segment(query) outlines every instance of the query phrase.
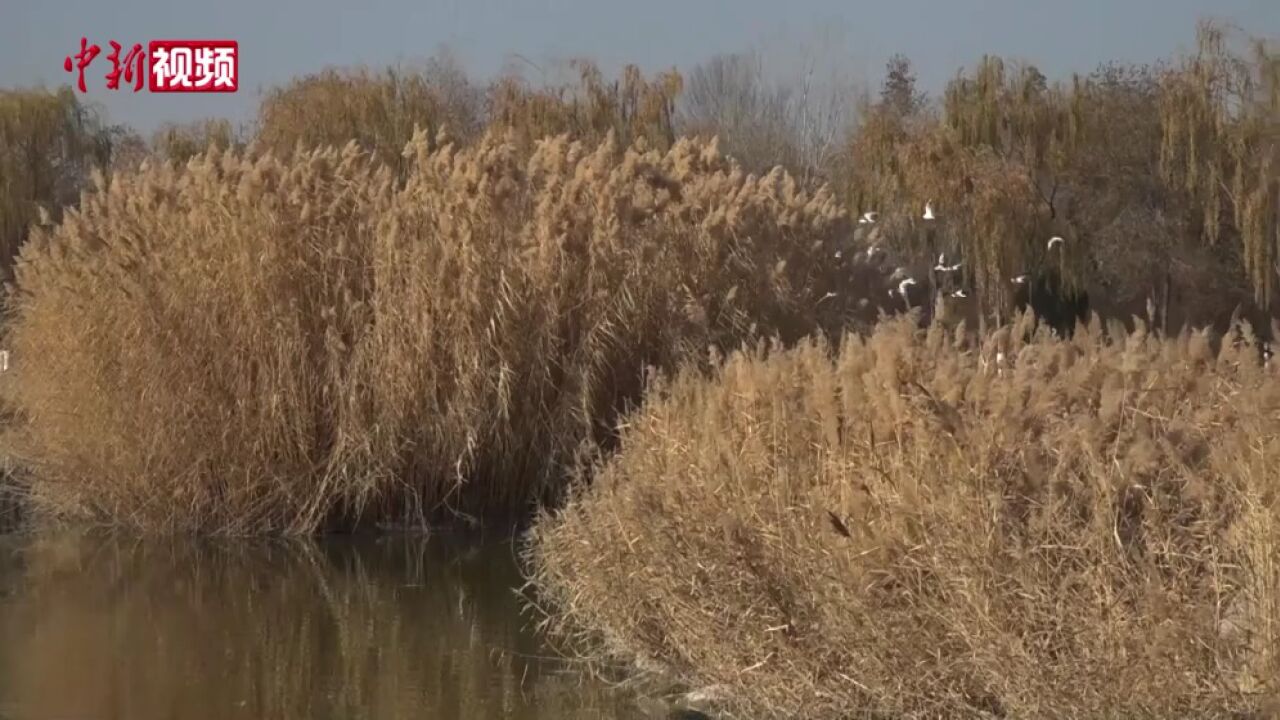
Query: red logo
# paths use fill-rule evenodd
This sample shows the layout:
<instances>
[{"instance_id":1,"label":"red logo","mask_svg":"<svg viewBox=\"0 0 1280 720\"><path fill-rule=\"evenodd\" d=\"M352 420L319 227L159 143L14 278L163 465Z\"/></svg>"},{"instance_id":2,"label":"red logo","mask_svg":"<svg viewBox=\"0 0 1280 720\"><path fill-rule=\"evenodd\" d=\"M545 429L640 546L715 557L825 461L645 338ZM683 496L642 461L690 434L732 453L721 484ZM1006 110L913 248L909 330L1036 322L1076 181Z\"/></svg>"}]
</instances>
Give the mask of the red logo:
<instances>
[{"instance_id":1,"label":"red logo","mask_svg":"<svg viewBox=\"0 0 1280 720\"><path fill-rule=\"evenodd\" d=\"M119 90L121 77L137 92L142 89L145 76L150 92L236 92L238 88L238 42L229 40L152 40L144 54L142 43L136 43L121 57L123 46L111 39L112 52L106 57L113 68L104 76L108 90ZM87 92L85 72L102 50L82 36L79 53L65 58L63 65L65 72L78 72L77 86L82 93Z\"/></svg>"},{"instance_id":2,"label":"red logo","mask_svg":"<svg viewBox=\"0 0 1280 720\"><path fill-rule=\"evenodd\" d=\"M108 60L113 64L113 70L106 75L108 89L117 90L122 73L126 82L134 82L134 92L140 90L144 82L144 64L146 59L141 43L135 43L123 60L120 59L121 45L112 40L110 44L114 51L108 55Z\"/></svg>"},{"instance_id":3,"label":"red logo","mask_svg":"<svg viewBox=\"0 0 1280 720\"><path fill-rule=\"evenodd\" d=\"M102 50L97 44L87 45L87 38L82 37L80 42L81 52L75 55L76 61L75 67L78 71L78 88L83 93L87 92L84 74L87 67ZM73 72L72 56L67 56L64 61L64 71Z\"/></svg>"}]
</instances>

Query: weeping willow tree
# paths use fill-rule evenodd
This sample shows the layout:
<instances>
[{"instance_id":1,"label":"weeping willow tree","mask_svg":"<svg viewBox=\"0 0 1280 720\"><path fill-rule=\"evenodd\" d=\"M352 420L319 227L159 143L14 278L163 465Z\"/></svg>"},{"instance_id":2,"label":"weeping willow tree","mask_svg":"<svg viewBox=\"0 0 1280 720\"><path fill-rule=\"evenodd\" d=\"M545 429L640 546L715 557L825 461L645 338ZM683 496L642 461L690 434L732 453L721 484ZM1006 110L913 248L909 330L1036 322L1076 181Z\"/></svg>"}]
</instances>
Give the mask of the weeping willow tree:
<instances>
[{"instance_id":1,"label":"weeping willow tree","mask_svg":"<svg viewBox=\"0 0 1280 720\"><path fill-rule=\"evenodd\" d=\"M401 154L417 128L426 129L428 138L434 138L445 128L451 138L466 140L478 132L479 120L472 105L455 101L460 91L447 85L455 80L450 77L440 78L427 71L387 68L377 72L364 68L329 68L320 72L297 78L270 91L259 106L256 140L260 148L279 154L289 154L297 148L342 147L352 140L392 168L402 170L406 160ZM181 134L173 150L181 154L192 139ZM197 132L200 141L217 140L206 133Z\"/></svg>"},{"instance_id":2,"label":"weeping willow tree","mask_svg":"<svg viewBox=\"0 0 1280 720\"><path fill-rule=\"evenodd\" d=\"M897 218L888 233L900 250L913 254L956 253L965 259L963 270L985 309L999 316L1013 302L1008 277L1035 269L1050 270L1061 279L1064 291L1071 292L1082 286L1087 265L1085 248L1078 242L1048 258L1046 242L1057 221L1057 185L1078 140L1079 110L1070 90L1049 86L1041 72L1028 65L1011 71L1002 59L988 56L970 73L958 76L948 86L943 99L941 118L925 113L903 113L884 103L868 112L852 147L859 169L849 191L854 208L891 210ZM919 212L927 201L932 203L940 219L926 223Z\"/></svg>"},{"instance_id":3,"label":"weeping willow tree","mask_svg":"<svg viewBox=\"0 0 1280 720\"><path fill-rule=\"evenodd\" d=\"M1256 38L1249 39L1250 48L1242 53L1232 48L1232 35L1222 26L1210 23L1200 24L1196 52L1165 78L1161 107L1163 135L1160 163L1165 180L1186 195L1200 221L1202 238L1212 245L1229 238L1239 242L1244 271L1259 304L1270 309L1275 294L1280 246L1280 60L1275 44Z\"/></svg>"},{"instance_id":4,"label":"weeping willow tree","mask_svg":"<svg viewBox=\"0 0 1280 720\"><path fill-rule=\"evenodd\" d=\"M1009 65L999 57L985 57L971 76L961 76L950 84L944 97L945 126L969 160L952 200L960 205L964 232L969 238L967 251L974 259L975 278L988 306L999 311L1009 306L1008 275L1026 273L1051 277L1056 290L1069 296L1083 290L1087 279L1089 239L1073 229L1060 211L1061 193L1070 180L1072 164L1080 148L1084 113L1079 77L1070 84L1050 86L1042 73L1032 65ZM1069 241L1052 251L1046 245L1051 235L1064 235Z\"/></svg>"},{"instance_id":5,"label":"weeping willow tree","mask_svg":"<svg viewBox=\"0 0 1280 720\"><path fill-rule=\"evenodd\" d=\"M1273 45L1254 39L1245 51L1231 52L1226 33L1214 25L1202 25L1197 52L1175 64L1151 66L1102 65L1095 73L1052 84L1034 67L988 57L950 82L935 111L902 112L886 101L868 109L850 150L856 169L848 188L853 211L880 210L885 241L918 258L945 250L963 255L967 283L974 288L986 314L999 318L1013 300L1009 276L1023 273L1048 280L1060 296L1101 292L1114 312L1126 317L1145 304L1167 330L1171 314L1194 324L1218 321L1252 293L1260 305L1270 305L1280 264L1280 56ZM920 210L931 199L940 220L922 223ZM1051 250L1046 241L1057 234L1066 241Z\"/></svg>"},{"instance_id":6,"label":"weeping willow tree","mask_svg":"<svg viewBox=\"0 0 1280 720\"><path fill-rule=\"evenodd\" d=\"M118 129L106 127L96 110L81 103L69 87L56 92L41 90L0 90L0 275L10 280L13 259L26 236L29 226L43 208L54 220L60 216L62 208L76 202L93 169L106 169L111 159L113 139Z\"/></svg>"}]
</instances>

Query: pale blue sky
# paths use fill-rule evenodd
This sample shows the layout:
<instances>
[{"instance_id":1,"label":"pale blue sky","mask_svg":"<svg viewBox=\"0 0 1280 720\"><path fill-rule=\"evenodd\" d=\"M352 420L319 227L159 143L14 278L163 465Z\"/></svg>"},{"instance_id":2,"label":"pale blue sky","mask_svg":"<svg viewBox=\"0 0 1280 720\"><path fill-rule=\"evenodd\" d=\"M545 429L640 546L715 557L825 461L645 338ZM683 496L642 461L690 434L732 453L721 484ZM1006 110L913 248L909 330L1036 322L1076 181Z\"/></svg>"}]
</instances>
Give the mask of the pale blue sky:
<instances>
[{"instance_id":1,"label":"pale blue sky","mask_svg":"<svg viewBox=\"0 0 1280 720\"><path fill-rule=\"evenodd\" d=\"M61 69L64 56L76 52L82 34L106 49L111 38L122 44L174 37L238 39L241 46L241 91L235 95L160 95L104 90L105 51L89 70L89 98L104 102L112 119L148 130L162 122L214 115L246 119L252 114L260 88L327 65L409 63L429 56L445 42L475 75L495 73L514 52L538 62L575 55L593 57L608 69L632 61L649 70L689 66L713 54L761 46L777 57L811 48L825 37L824 57L855 78L877 82L887 56L900 51L911 57L927 90L935 90L960 67L975 62L984 52L1033 61L1051 78L1091 69L1103 60L1150 61L1190 46L1197 20L1208 15L1233 21L1258 35L1280 36L1280 0L732 0L631 0L204 0L0 0L0 87L64 84L75 79Z\"/></svg>"}]
</instances>

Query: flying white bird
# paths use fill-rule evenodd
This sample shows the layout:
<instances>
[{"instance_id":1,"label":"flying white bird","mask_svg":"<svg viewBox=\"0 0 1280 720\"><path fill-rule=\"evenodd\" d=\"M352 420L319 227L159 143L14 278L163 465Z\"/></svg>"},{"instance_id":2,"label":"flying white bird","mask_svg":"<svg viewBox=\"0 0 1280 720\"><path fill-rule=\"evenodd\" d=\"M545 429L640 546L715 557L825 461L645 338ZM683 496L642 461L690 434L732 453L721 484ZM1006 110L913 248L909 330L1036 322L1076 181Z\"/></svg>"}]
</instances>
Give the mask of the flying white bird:
<instances>
[{"instance_id":1,"label":"flying white bird","mask_svg":"<svg viewBox=\"0 0 1280 720\"><path fill-rule=\"evenodd\" d=\"M876 222L878 218L878 213L873 211L862 213L858 221L859 224L872 224Z\"/></svg>"},{"instance_id":2,"label":"flying white bird","mask_svg":"<svg viewBox=\"0 0 1280 720\"><path fill-rule=\"evenodd\" d=\"M984 374L990 372L993 363L997 376L1002 376L1004 367L1005 356L1002 351L997 351L994 359L994 363L989 362L988 357L984 354L979 355L979 365Z\"/></svg>"},{"instance_id":3,"label":"flying white bird","mask_svg":"<svg viewBox=\"0 0 1280 720\"><path fill-rule=\"evenodd\" d=\"M951 293L951 297L956 298L965 298L968 296L963 289L954 291L955 292Z\"/></svg>"},{"instance_id":4,"label":"flying white bird","mask_svg":"<svg viewBox=\"0 0 1280 720\"><path fill-rule=\"evenodd\" d=\"M937 265L934 266L933 270L940 272L954 272L959 270L962 264L959 262L953 265L945 265L945 254L939 254Z\"/></svg>"},{"instance_id":5,"label":"flying white bird","mask_svg":"<svg viewBox=\"0 0 1280 720\"><path fill-rule=\"evenodd\" d=\"M834 292L827 292L818 302L819 304L827 299L834 298L838 297L838 294Z\"/></svg>"},{"instance_id":6,"label":"flying white bird","mask_svg":"<svg viewBox=\"0 0 1280 720\"><path fill-rule=\"evenodd\" d=\"M931 201L927 201L925 205L925 211L924 209L923 219L928 220L935 220L935 215L932 206Z\"/></svg>"},{"instance_id":7,"label":"flying white bird","mask_svg":"<svg viewBox=\"0 0 1280 720\"><path fill-rule=\"evenodd\" d=\"M1054 236L1049 240L1047 245L1047 249L1053 249L1057 245L1061 245L1064 241L1063 237L1058 236Z\"/></svg>"},{"instance_id":8,"label":"flying white bird","mask_svg":"<svg viewBox=\"0 0 1280 720\"><path fill-rule=\"evenodd\" d=\"M1011 282L1015 284L1024 284L1028 281L1028 276L1024 274L1011 278Z\"/></svg>"},{"instance_id":9,"label":"flying white bird","mask_svg":"<svg viewBox=\"0 0 1280 720\"><path fill-rule=\"evenodd\" d=\"M898 291L904 300L909 300L907 295L909 286L917 284L913 278L908 277L900 282L898 286Z\"/></svg>"}]
</instances>

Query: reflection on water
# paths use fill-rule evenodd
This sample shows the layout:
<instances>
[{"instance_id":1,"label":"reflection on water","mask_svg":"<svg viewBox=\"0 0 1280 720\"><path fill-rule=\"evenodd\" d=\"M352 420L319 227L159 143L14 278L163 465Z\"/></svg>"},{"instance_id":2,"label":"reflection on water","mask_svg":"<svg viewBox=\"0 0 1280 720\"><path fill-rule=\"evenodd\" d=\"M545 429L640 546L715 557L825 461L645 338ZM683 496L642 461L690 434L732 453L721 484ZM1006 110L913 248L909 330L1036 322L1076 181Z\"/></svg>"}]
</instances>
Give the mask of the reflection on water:
<instances>
[{"instance_id":1,"label":"reflection on water","mask_svg":"<svg viewBox=\"0 0 1280 720\"><path fill-rule=\"evenodd\" d=\"M512 591L519 581L510 544L462 546L401 536L300 542L210 543L137 541L62 534L18 540L0 538L0 720L302 719L483 718L631 718L624 700L550 662Z\"/></svg>"}]
</instances>

